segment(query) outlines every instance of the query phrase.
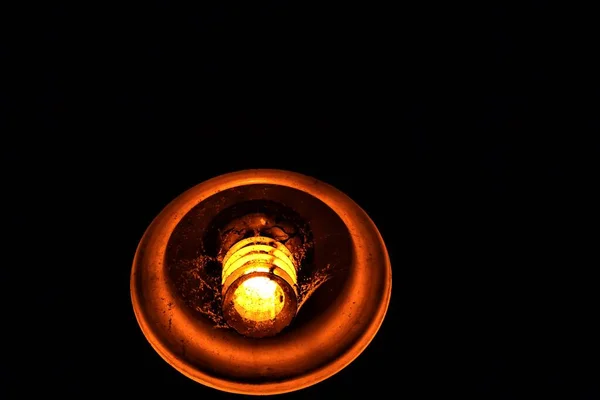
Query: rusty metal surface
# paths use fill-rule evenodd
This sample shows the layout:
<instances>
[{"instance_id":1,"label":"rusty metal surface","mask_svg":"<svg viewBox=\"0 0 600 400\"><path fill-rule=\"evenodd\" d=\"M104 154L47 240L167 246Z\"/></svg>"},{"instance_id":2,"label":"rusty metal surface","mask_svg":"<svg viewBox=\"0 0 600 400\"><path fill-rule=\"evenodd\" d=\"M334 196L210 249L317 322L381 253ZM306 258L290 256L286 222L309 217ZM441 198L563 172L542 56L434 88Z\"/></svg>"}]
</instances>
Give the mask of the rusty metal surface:
<instances>
[{"instance_id":1,"label":"rusty metal surface","mask_svg":"<svg viewBox=\"0 0 600 400\"><path fill-rule=\"evenodd\" d=\"M131 299L137 320L146 338L161 357L179 371L195 381L224 391L249 394L272 394L288 392L312 385L334 374L346 366L363 351L378 331L387 310L391 293L391 268L386 248L378 230L364 211L348 197L331 186L307 176L281 170L247 170L220 176L202 183L186 191L165 207L148 228L140 242L134 259L131 276ZM229 189L261 184L278 185L298 190L321 201L335 213L346 227L351 245L351 252L344 279L339 282L339 293L329 301L319 304L319 313L309 310L292 323L293 329L286 330L271 338L256 339L244 337L233 330L217 328L209 319L200 317L178 296L166 267L166 250L172 232L185 215L201 202Z\"/></svg>"}]
</instances>

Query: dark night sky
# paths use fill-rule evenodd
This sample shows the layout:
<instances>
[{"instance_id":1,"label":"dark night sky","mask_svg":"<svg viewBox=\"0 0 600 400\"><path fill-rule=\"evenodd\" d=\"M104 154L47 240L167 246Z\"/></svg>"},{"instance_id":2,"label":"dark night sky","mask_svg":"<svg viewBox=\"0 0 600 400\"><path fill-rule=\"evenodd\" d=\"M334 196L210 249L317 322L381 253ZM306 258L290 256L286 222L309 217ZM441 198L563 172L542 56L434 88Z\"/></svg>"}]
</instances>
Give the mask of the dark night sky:
<instances>
[{"instance_id":1,"label":"dark night sky","mask_svg":"<svg viewBox=\"0 0 600 400\"><path fill-rule=\"evenodd\" d=\"M373 342L352 365L318 385L280 398L336 398L374 391L405 399L474 395L481 399L537 398L550 393L565 399L600 398L597 317L598 292L592 276L598 260L586 253L598 245L580 224L593 228L591 186L579 184L593 161L592 148L576 138L598 116L593 104L581 100L598 92L586 79L588 52L581 54L556 18L562 12L537 1L511 9L499 4L476 8L409 4L396 6L359 3L264 2L258 5L151 2L141 4L50 6L32 13L30 30L9 49L32 58L19 69L26 77L16 96L2 102L7 119L18 123L2 153L14 226L16 265L26 272L27 296L20 294L15 321L31 318L34 328L13 331L23 350L15 364L3 361L6 380L0 386L10 394L43 388L49 394L86 396L130 394L224 399L235 397L194 383L167 365L150 347L137 326L129 300L129 273L136 246L148 224L170 200L192 186L218 174L246 168L282 168L314 176L347 193L374 219L388 247L393 267L393 296L385 322ZM559 65L566 56L576 68L572 75ZM584 22L571 35L587 36Z\"/></svg>"}]
</instances>

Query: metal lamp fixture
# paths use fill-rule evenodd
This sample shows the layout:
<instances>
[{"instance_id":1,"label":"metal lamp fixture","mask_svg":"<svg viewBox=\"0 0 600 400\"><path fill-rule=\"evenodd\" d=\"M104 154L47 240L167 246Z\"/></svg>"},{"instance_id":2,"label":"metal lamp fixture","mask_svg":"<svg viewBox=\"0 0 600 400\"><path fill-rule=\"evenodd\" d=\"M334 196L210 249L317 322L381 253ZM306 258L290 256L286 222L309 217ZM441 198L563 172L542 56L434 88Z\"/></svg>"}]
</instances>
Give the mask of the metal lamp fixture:
<instances>
[{"instance_id":1,"label":"metal lamp fixture","mask_svg":"<svg viewBox=\"0 0 600 400\"><path fill-rule=\"evenodd\" d=\"M164 208L147 229L136 251L131 274L131 298L137 320L146 338L161 357L180 372L199 383L228 392L262 395L289 392L315 384L340 371L363 351L376 334L384 318L391 296L391 267L385 244L374 223L356 203L334 187L310 177L282 170L246 170L223 175L199 184L180 195Z\"/></svg>"}]
</instances>

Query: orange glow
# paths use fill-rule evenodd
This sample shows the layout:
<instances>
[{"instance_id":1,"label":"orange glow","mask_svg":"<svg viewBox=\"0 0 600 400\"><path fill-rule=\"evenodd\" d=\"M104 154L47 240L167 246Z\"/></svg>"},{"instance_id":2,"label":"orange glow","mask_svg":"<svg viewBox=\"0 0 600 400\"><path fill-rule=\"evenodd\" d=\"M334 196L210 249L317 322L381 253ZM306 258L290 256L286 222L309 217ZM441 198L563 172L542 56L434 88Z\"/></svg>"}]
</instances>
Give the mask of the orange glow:
<instances>
[{"instance_id":1,"label":"orange glow","mask_svg":"<svg viewBox=\"0 0 600 400\"><path fill-rule=\"evenodd\" d=\"M297 297L297 276L296 265L291 253L287 247L274 239L262 236L257 236L244 239L238 242L231 247L223 258L222 281L222 294L225 301L230 300L237 315L225 314L229 324L237 330L250 334L247 328L251 330L254 336L258 337L268 332L272 334L276 333L272 327L278 319L290 321L297 312L297 299L292 299L287 296ZM276 323L281 328L288 324ZM289 311L281 314L285 308ZM281 285L286 286L285 290Z\"/></svg>"},{"instance_id":2,"label":"orange glow","mask_svg":"<svg viewBox=\"0 0 600 400\"><path fill-rule=\"evenodd\" d=\"M222 282L224 286L229 277L238 270L253 265L255 266L260 265L268 269L272 266L276 266L285 272L291 279L290 285L295 286L297 279L296 267L291 254L289 250L286 246L271 238L261 236L257 236L241 240L230 248L223 260Z\"/></svg>"},{"instance_id":3,"label":"orange glow","mask_svg":"<svg viewBox=\"0 0 600 400\"><path fill-rule=\"evenodd\" d=\"M280 313L284 306L285 296L283 291L279 285L275 281L263 276L253 277L245 281L236 289L233 299L236 309L241 316L246 319L258 322L266 321L274 318Z\"/></svg>"},{"instance_id":4,"label":"orange glow","mask_svg":"<svg viewBox=\"0 0 600 400\"><path fill-rule=\"evenodd\" d=\"M131 298L136 320L149 343L168 364L194 381L222 391L250 395L272 395L291 392L317 384L342 370L360 355L374 338L386 315L392 292L392 270L385 244L376 226L363 209L345 194L324 182L294 172L277 170L245 170L222 175L196 185L174 199L158 214L142 236L134 257L130 279ZM209 242L203 236L221 212L244 202L257 200L280 204L299 214L300 219L309 224L307 232L317 238L308 264L299 256L296 264L297 248L290 241L304 234L298 231L283 243L267 237L244 238L231 246L221 260L222 253L211 248L211 254L200 251ZM196 293L199 284L210 286L212 297L206 301L199 295L197 303L181 294ZM314 272L330 268L332 279L322 286L311 286ZM201 271L212 278L214 256L221 262L222 270L215 280L204 282L196 272ZM221 312L223 321L231 330L200 313L205 310ZM308 297L306 289L320 287L307 303L301 302ZM385 372L385 365L374 364L371 368ZM274 233L265 229L252 231L267 235ZM171 272L182 270L183 280ZM275 302L281 291L284 295L280 304ZM265 220L256 225L267 225Z\"/></svg>"}]
</instances>

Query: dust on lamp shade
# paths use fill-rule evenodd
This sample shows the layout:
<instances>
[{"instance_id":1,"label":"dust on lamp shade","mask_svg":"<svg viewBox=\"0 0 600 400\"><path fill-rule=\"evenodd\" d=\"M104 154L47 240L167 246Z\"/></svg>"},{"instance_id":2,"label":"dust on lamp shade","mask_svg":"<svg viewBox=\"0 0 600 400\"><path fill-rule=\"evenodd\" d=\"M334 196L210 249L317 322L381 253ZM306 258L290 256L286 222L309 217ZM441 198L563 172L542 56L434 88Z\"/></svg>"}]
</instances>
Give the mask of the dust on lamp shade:
<instances>
[{"instance_id":1,"label":"dust on lamp shade","mask_svg":"<svg viewBox=\"0 0 600 400\"><path fill-rule=\"evenodd\" d=\"M134 313L145 337L160 356L178 371L201 384L227 392L262 395L290 392L315 384L338 372L355 359L373 339L383 322L391 297L391 266L384 242L374 223L356 203L336 188L308 176L282 170L246 170L219 176L194 186L176 198L164 208L148 227L137 248L131 272L131 295Z\"/></svg>"}]
</instances>

